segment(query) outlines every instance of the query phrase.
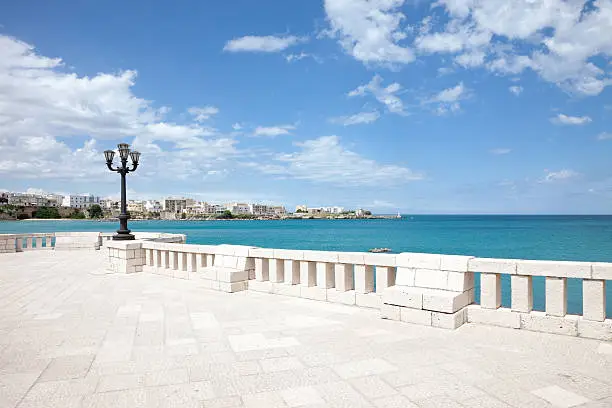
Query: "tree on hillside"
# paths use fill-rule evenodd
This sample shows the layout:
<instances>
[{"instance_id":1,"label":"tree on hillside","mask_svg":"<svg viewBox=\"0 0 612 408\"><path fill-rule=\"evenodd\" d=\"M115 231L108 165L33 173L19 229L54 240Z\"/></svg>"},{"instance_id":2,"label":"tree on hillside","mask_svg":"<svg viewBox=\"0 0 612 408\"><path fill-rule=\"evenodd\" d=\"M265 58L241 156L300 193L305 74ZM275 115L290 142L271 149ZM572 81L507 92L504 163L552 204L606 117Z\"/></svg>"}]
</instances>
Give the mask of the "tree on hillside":
<instances>
[{"instance_id":1,"label":"tree on hillside","mask_svg":"<svg viewBox=\"0 0 612 408\"><path fill-rule=\"evenodd\" d=\"M33 215L33 217L39 219L57 219L61 218L61 216L57 208L53 207L40 207Z\"/></svg>"},{"instance_id":2,"label":"tree on hillside","mask_svg":"<svg viewBox=\"0 0 612 408\"><path fill-rule=\"evenodd\" d=\"M97 204L94 204L89 207L88 211L90 218L102 218L103 216L103 211L101 207Z\"/></svg>"},{"instance_id":3,"label":"tree on hillside","mask_svg":"<svg viewBox=\"0 0 612 408\"><path fill-rule=\"evenodd\" d=\"M71 214L69 218L74 219L84 219L86 218L85 214L81 211L79 210L77 210Z\"/></svg>"},{"instance_id":4,"label":"tree on hillside","mask_svg":"<svg viewBox=\"0 0 612 408\"><path fill-rule=\"evenodd\" d=\"M217 216L218 219L231 219L233 218L233 214L229 210L225 210L223 213Z\"/></svg>"}]
</instances>

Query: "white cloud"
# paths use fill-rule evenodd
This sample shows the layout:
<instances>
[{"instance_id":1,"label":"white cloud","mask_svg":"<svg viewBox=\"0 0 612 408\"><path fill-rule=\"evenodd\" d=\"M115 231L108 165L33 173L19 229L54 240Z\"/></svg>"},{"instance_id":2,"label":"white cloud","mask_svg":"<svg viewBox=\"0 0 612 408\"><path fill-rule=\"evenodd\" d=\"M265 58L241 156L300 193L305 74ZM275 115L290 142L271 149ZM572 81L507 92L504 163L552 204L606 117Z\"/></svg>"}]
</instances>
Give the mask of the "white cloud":
<instances>
[{"instance_id":1,"label":"white cloud","mask_svg":"<svg viewBox=\"0 0 612 408\"><path fill-rule=\"evenodd\" d=\"M415 40L416 49L424 53L439 53L460 54L454 61L463 66L484 66L488 69L502 74L517 74L526 69L532 69L545 80L556 84L569 92L588 95L600 94L605 87L611 85L612 81L605 65L608 58L612 56L612 42L608 40L612 34L612 0L518 0L514 1L500 0L439 0L433 5L445 11L451 18L443 29L437 33L429 30L420 33ZM598 60L594 57L604 57Z\"/></svg>"},{"instance_id":2,"label":"white cloud","mask_svg":"<svg viewBox=\"0 0 612 408\"><path fill-rule=\"evenodd\" d=\"M362 63L387 64L406 64L412 62L415 58L413 51L408 47L402 45L401 42L406 39L407 35L401 24L406 17L400 10L406 0L324 0L325 11L330 27L328 34L337 39L346 52Z\"/></svg>"},{"instance_id":3,"label":"white cloud","mask_svg":"<svg viewBox=\"0 0 612 408\"><path fill-rule=\"evenodd\" d=\"M278 175L317 182L329 183L337 185L366 186L396 185L422 179L423 176L405 167L394 165L379 164L373 160L365 158L341 145L339 136L327 136L295 144L301 150L288 154L280 154L274 159L279 163L265 167L253 166L265 173Z\"/></svg>"},{"instance_id":4,"label":"white cloud","mask_svg":"<svg viewBox=\"0 0 612 408\"><path fill-rule=\"evenodd\" d=\"M604 140L608 140L612 139L612 133L608 132L602 132L597 136L597 140L601 140L600 141Z\"/></svg>"},{"instance_id":5,"label":"white cloud","mask_svg":"<svg viewBox=\"0 0 612 408\"><path fill-rule=\"evenodd\" d=\"M193 118L198 122L203 122L209 119L213 116L219 113L219 109L213 106L205 106L201 108L195 107L188 108L188 112L195 117Z\"/></svg>"},{"instance_id":6,"label":"white cloud","mask_svg":"<svg viewBox=\"0 0 612 408\"><path fill-rule=\"evenodd\" d=\"M404 115L406 114L402 100L396 95L402 88L399 83L393 83L386 87L382 86L383 78L376 74L368 84L360 86L354 90L348 93L348 97L364 96L370 92L378 101L386 106L389 112Z\"/></svg>"},{"instance_id":7,"label":"white cloud","mask_svg":"<svg viewBox=\"0 0 612 408\"><path fill-rule=\"evenodd\" d=\"M232 128L233 130L238 131L242 130L243 127L242 126L240 123L234 123L232 126Z\"/></svg>"},{"instance_id":8,"label":"white cloud","mask_svg":"<svg viewBox=\"0 0 612 408\"><path fill-rule=\"evenodd\" d=\"M592 122L592 119L588 116L571 116L563 114L558 114L558 115L550 119L552 123L560 125L583 125Z\"/></svg>"},{"instance_id":9,"label":"white cloud","mask_svg":"<svg viewBox=\"0 0 612 408\"><path fill-rule=\"evenodd\" d=\"M291 36L243 36L245 37L236 38L231 40L226 43L223 50L231 52L266 52L270 53L279 52L297 44L304 42L306 39L301 37Z\"/></svg>"},{"instance_id":10,"label":"white cloud","mask_svg":"<svg viewBox=\"0 0 612 408\"><path fill-rule=\"evenodd\" d=\"M253 136L260 137L260 136L269 137L274 137L282 135L289 135L291 130L294 130L296 127L292 125L280 125L276 126L267 127L259 126L254 130Z\"/></svg>"},{"instance_id":11,"label":"white cloud","mask_svg":"<svg viewBox=\"0 0 612 408\"><path fill-rule=\"evenodd\" d=\"M549 183L553 182L566 180L573 179L579 176L579 174L573 170L569 169L564 169L557 171L551 171L545 170L546 175L538 181L541 183Z\"/></svg>"},{"instance_id":12,"label":"white cloud","mask_svg":"<svg viewBox=\"0 0 612 408\"><path fill-rule=\"evenodd\" d=\"M510 92L516 96L519 96L523 91L524 90L522 86L510 86L509 89Z\"/></svg>"},{"instance_id":13,"label":"white cloud","mask_svg":"<svg viewBox=\"0 0 612 408\"><path fill-rule=\"evenodd\" d=\"M333 123L337 123L346 126L361 124L368 124L377 121L381 115L376 111L371 112L360 112L360 113L348 116L344 116L333 118L330 121Z\"/></svg>"},{"instance_id":14,"label":"white cloud","mask_svg":"<svg viewBox=\"0 0 612 408\"><path fill-rule=\"evenodd\" d=\"M463 82L461 82L453 87L445 89L431 97L426 99L421 104L425 106L431 105L435 106L434 112L439 115L443 115L452 112L457 112L461 110L461 101L471 98L470 92L468 88L464 86Z\"/></svg>"},{"instance_id":15,"label":"white cloud","mask_svg":"<svg viewBox=\"0 0 612 408\"><path fill-rule=\"evenodd\" d=\"M497 148L490 150L490 153L494 155L502 155L509 154L512 150L509 148Z\"/></svg>"},{"instance_id":16,"label":"white cloud","mask_svg":"<svg viewBox=\"0 0 612 408\"><path fill-rule=\"evenodd\" d=\"M324 62L316 55L303 52L298 53L300 54L289 54L285 56L286 61L290 63L299 61L306 58L312 58L315 62L320 63Z\"/></svg>"},{"instance_id":17,"label":"white cloud","mask_svg":"<svg viewBox=\"0 0 612 408\"><path fill-rule=\"evenodd\" d=\"M72 70L65 70L61 58L50 58L38 54L32 46L14 38L0 35L0 144L3 158L0 162L0 178L53 178L90 181L107 179L112 175L101 166L102 151L114 145L119 140L130 142L133 137L134 146L143 151L140 176L176 165L173 169L197 174L200 169L237 154L233 140L219 137L215 129L203 126L196 121L184 124L164 122L164 116L170 109L166 107L154 108L150 102L136 96L133 92L137 72L128 70L115 73L100 73L90 77L80 76ZM75 148L73 143L66 143L58 138L84 137L90 138ZM158 141L165 141L170 148L164 152L159 146ZM193 160L186 159L186 150L195 155ZM209 106L203 113L213 114ZM160 176L176 173L163 171Z\"/></svg>"}]
</instances>

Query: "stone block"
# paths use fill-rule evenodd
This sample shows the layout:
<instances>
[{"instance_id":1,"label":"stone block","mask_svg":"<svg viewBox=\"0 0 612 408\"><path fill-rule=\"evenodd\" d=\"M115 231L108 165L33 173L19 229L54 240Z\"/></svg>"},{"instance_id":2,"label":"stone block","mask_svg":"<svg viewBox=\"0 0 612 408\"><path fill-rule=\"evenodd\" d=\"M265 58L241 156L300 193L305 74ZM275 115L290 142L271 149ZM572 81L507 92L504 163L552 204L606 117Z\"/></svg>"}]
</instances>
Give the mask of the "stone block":
<instances>
[{"instance_id":1,"label":"stone block","mask_svg":"<svg viewBox=\"0 0 612 408\"><path fill-rule=\"evenodd\" d=\"M432 325L432 311L414 309L408 308L400 307L400 320L403 322L416 324L428 326Z\"/></svg>"},{"instance_id":2,"label":"stone block","mask_svg":"<svg viewBox=\"0 0 612 408\"><path fill-rule=\"evenodd\" d=\"M173 278L189 280L189 272L178 269L173 271Z\"/></svg>"},{"instance_id":3,"label":"stone block","mask_svg":"<svg viewBox=\"0 0 612 408\"><path fill-rule=\"evenodd\" d=\"M532 277L527 275L511 275L511 302L512 310L519 312L528 313L532 311L533 307L533 288Z\"/></svg>"},{"instance_id":4,"label":"stone block","mask_svg":"<svg viewBox=\"0 0 612 408\"><path fill-rule=\"evenodd\" d=\"M471 323L483 324L517 329L521 329L521 314L506 308L492 309L487 309L477 305L471 305L466 308L467 312L467 321Z\"/></svg>"},{"instance_id":5,"label":"stone block","mask_svg":"<svg viewBox=\"0 0 612 408\"><path fill-rule=\"evenodd\" d=\"M481 296L480 303L483 308L496 309L501 306L501 274L481 273L481 280L480 284L481 288Z\"/></svg>"},{"instance_id":6,"label":"stone block","mask_svg":"<svg viewBox=\"0 0 612 408\"><path fill-rule=\"evenodd\" d=\"M517 274L524 275L558 277L581 278L591 279L591 263L585 262L556 261L517 260Z\"/></svg>"},{"instance_id":7,"label":"stone block","mask_svg":"<svg viewBox=\"0 0 612 408\"><path fill-rule=\"evenodd\" d=\"M250 248L248 255L249 257L258 258L274 258L274 249L270 248L252 248L251 250Z\"/></svg>"},{"instance_id":8,"label":"stone block","mask_svg":"<svg viewBox=\"0 0 612 408\"><path fill-rule=\"evenodd\" d=\"M442 255L440 269L447 271L460 272L468 272L468 265L469 261L474 258L472 256L452 255Z\"/></svg>"},{"instance_id":9,"label":"stone block","mask_svg":"<svg viewBox=\"0 0 612 408\"><path fill-rule=\"evenodd\" d=\"M592 263L592 279L612 280L612 263L599 263L595 262L597 263Z\"/></svg>"},{"instance_id":10,"label":"stone block","mask_svg":"<svg viewBox=\"0 0 612 408\"><path fill-rule=\"evenodd\" d=\"M327 289L322 288L314 286L309 287L307 286L301 286L301 297L304 298L313 300L326 301L327 299Z\"/></svg>"},{"instance_id":11,"label":"stone block","mask_svg":"<svg viewBox=\"0 0 612 408\"><path fill-rule=\"evenodd\" d=\"M465 292L454 292L438 290L430 290L423 290L423 309L433 311L447 313L454 313L472 303L474 291L473 289Z\"/></svg>"},{"instance_id":12,"label":"stone block","mask_svg":"<svg viewBox=\"0 0 612 408\"><path fill-rule=\"evenodd\" d=\"M303 251L304 256L304 260L312 261L315 262L319 262L338 263L338 252L328 251Z\"/></svg>"},{"instance_id":13,"label":"stone block","mask_svg":"<svg viewBox=\"0 0 612 408\"><path fill-rule=\"evenodd\" d=\"M357 252L338 252L338 263L357 265L361 265L365 264L364 257L365 253Z\"/></svg>"},{"instance_id":14,"label":"stone block","mask_svg":"<svg viewBox=\"0 0 612 408\"><path fill-rule=\"evenodd\" d=\"M588 320L604 322L606 315L606 280L589 280L585 279L583 282L583 318Z\"/></svg>"},{"instance_id":15,"label":"stone block","mask_svg":"<svg viewBox=\"0 0 612 408\"><path fill-rule=\"evenodd\" d=\"M423 309L423 294L421 289L410 287L394 286L384 290L382 294L383 303L393 305L417 309Z\"/></svg>"},{"instance_id":16,"label":"stone block","mask_svg":"<svg viewBox=\"0 0 612 408\"><path fill-rule=\"evenodd\" d=\"M397 267L395 281L395 285L400 286L415 286L415 275L416 273L414 268L401 267Z\"/></svg>"},{"instance_id":17,"label":"stone block","mask_svg":"<svg viewBox=\"0 0 612 408\"><path fill-rule=\"evenodd\" d=\"M243 291L248 289L248 281L241 281L239 282L219 282L219 288L218 290L223 292L232 293Z\"/></svg>"},{"instance_id":18,"label":"stone block","mask_svg":"<svg viewBox=\"0 0 612 408\"><path fill-rule=\"evenodd\" d=\"M375 273L376 286L375 288L377 293L382 293L385 289L394 285L395 281L396 272L395 267L391 266L376 266Z\"/></svg>"},{"instance_id":19,"label":"stone block","mask_svg":"<svg viewBox=\"0 0 612 408\"><path fill-rule=\"evenodd\" d=\"M396 256L397 266L407 267L412 268L420 269L424 269L441 270L441 263L442 255L438 254L418 253L401 253Z\"/></svg>"},{"instance_id":20,"label":"stone block","mask_svg":"<svg viewBox=\"0 0 612 408\"><path fill-rule=\"evenodd\" d=\"M271 283L271 289L270 293L282 295L287 296L297 297L301 297L301 285L289 285L281 283Z\"/></svg>"},{"instance_id":21,"label":"stone block","mask_svg":"<svg viewBox=\"0 0 612 408\"><path fill-rule=\"evenodd\" d=\"M259 292L268 293L272 293L272 288L273 284L272 283L268 281L263 281L252 280L248 281L248 289L251 290Z\"/></svg>"},{"instance_id":22,"label":"stone block","mask_svg":"<svg viewBox=\"0 0 612 408\"><path fill-rule=\"evenodd\" d=\"M280 249L274 249L274 258L286 260L292 260L299 261L304 260L304 251L300 250Z\"/></svg>"},{"instance_id":23,"label":"stone block","mask_svg":"<svg viewBox=\"0 0 612 408\"><path fill-rule=\"evenodd\" d=\"M439 270L427 269L415 269L415 286L424 288L439 289L443 289L443 290L447 288L448 272Z\"/></svg>"},{"instance_id":24,"label":"stone block","mask_svg":"<svg viewBox=\"0 0 612 408\"><path fill-rule=\"evenodd\" d=\"M387 304L382 304L380 309L381 313L381 318L391 320L396 320L396 321L400 320L400 306L389 305Z\"/></svg>"},{"instance_id":25,"label":"stone block","mask_svg":"<svg viewBox=\"0 0 612 408\"><path fill-rule=\"evenodd\" d=\"M557 316L561 317L567 314L567 278L546 277L545 292L545 299L546 307L545 305L546 314L552 316Z\"/></svg>"},{"instance_id":26,"label":"stone block","mask_svg":"<svg viewBox=\"0 0 612 408\"><path fill-rule=\"evenodd\" d=\"M471 272L476 272L498 274L516 274L517 268L517 260L509 259L481 258L473 258L468 261L468 270Z\"/></svg>"},{"instance_id":27,"label":"stone block","mask_svg":"<svg viewBox=\"0 0 612 408\"><path fill-rule=\"evenodd\" d=\"M281 259L269 259L269 280L274 283L284 282L284 261Z\"/></svg>"},{"instance_id":28,"label":"stone block","mask_svg":"<svg viewBox=\"0 0 612 408\"><path fill-rule=\"evenodd\" d=\"M431 326L446 329L456 329L461 326L467 322L467 312L466 307L454 313L450 313L432 312L431 321Z\"/></svg>"},{"instance_id":29,"label":"stone block","mask_svg":"<svg viewBox=\"0 0 612 408\"><path fill-rule=\"evenodd\" d=\"M474 288L475 283L474 274L471 272L448 272L448 279L446 289L453 291L466 291Z\"/></svg>"},{"instance_id":30,"label":"stone block","mask_svg":"<svg viewBox=\"0 0 612 408\"><path fill-rule=\"evenodd\" d=\"M348 291L354 289L353 264L334 264L335 286L337 290L342 291Z\"/></svg>"},{"instance_id":31,"label":"stone block","mask_svg":"<svg viewBox=\"0 0 612 408\"><path fill-rule=\"evenodd\" d=\"M219 268L217 267L212 266L210 267L202 268L197 274L198 277L202 279L212 280L217 281L218 279L217 273Z\"/></svg>"},{"instance_id":32,"label":"stone block","mask_svg":"<svg viewBox=\"0 0 612 408\"><path fill-rule=\"evenodd\" d=\"M381 295L376 293L365 293L367 294L356 292L356 296L355 303L357 306L378 309L380 309L381 305L383 304Z\"/></svg>"},{"instance_id":33,"label":"stone block","mask_svg":"<svg viewBox=\"0 0 612 408\"><path fill-rule=\"evenodd\" d=\"M223 268L217 268L217 279L219 282L234 283L234 282L247 281L248 279L248 271Z\"/></svg>"},{"instance_id":34,"label":"stone block","mask_svg":"<svg viewBox=\"0 0 612 408\"><path fill-rule=\"evenodd\" d=\"M521 329L555 334L559 334L573 336L577 336L578 332L578 320L577 316L573 316L567 315L563 317L548 316L543 312L533 311L530 313L521 313Z\"/></svg>"},{"instance_id":35,"label":"stone block","mask_svg":"<svg viewBox=\"0 0 612 408\"><path fill-rule=\"evenodd\" d=\"M364 253L364 262L366 265L381 266L396 267L396 255L380 253L379 254L375 253Z\"/></svg>"},{"instance_id":36,"label":"stone block","mask_svg":"<svg viewBox=\"0 0 612 408\"><path fill-rule=\"evenodd\" d=\"M300 284L304 287L310 287L315 286L316 282L316 265L314 262L306 261L300 261Z\"/></svg>"},{"instance_id":37,"label":"stone block","mask_svg":"<svg viewBox=\"0 0 612 408\"><path fill-rule=\"evenodd\" d=\"M607 319L603 321L597 321L587 320L583 318L578 318L578 336L581 337L595 339L605 341L612 341L612 319Z\"/></svg>"},{"instance_id":38,"label":"stone block","mask_svg":"<svg viewBox=\"0 0 612 408\"><path fill-rule=\"evenodd\" d=\"M300 283L300 266L299 261L294 260L290 259L286 259L282 262L284 262L284 283L288 285L296 285Z\"/></svg>"},{"instance_id":39,"label":"stone block","mask_svg":"<svg viewBox=\"0 0 612 408\"><path fill-rule=\"evenodd\" d=\"M355 282L354 284L356 292L361 293L369 293L374 291L374 267L369 265L354 265L354 278Z\"/></svg>"},{"instance_id":40,"label":"stone block","mask_svg":"<svg viewBox=\"0 0 612 408\"><path fill-rule=\"evenodd\" d=\"M316 286L327 289L336 287L335 286L334 264L325 262L316 262Z\"/></svg>"},{"instance_id":41,"label":"stone block","mask_svg":"<svg viewBox=\"0 0 612 408\"><path fill-rule=\"evenodd\" d=\"M356 305L356 294L354 290L342 291L337 290L336 288L332 288L327 290L327 302L339 303L349 305Z\"/></svg>"}]
</instances>

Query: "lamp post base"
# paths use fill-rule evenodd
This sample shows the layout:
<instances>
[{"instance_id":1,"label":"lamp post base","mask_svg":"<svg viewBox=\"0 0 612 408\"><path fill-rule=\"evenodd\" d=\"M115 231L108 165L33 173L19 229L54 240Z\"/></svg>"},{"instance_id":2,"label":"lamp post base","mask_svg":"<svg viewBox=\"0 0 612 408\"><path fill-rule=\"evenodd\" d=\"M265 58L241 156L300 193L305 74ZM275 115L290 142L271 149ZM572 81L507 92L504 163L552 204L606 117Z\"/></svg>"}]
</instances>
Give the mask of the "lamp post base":
<instances>
[{"instance_id":1,"label":"lamp post base","mask_svg":"<svg viewBox=\"0 0 612 408\"><path fill-rule=\"evenodd\" d=\"M133 234L127 233L118 233L114 235L113 234L112 240L122 241L125 240L135 240L135 236Z\"/></svg>"}]
</instances>

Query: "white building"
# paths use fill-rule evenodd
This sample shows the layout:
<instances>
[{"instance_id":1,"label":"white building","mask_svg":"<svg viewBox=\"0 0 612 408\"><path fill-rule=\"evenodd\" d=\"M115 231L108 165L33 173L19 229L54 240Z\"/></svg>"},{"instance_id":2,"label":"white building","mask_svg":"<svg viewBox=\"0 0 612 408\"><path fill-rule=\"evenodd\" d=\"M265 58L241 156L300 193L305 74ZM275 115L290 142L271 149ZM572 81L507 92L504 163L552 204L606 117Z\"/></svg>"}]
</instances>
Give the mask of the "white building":
<instances>
[{"instance_id":1,"label":"white building","mask_svg":"<svg viewBox=\"0 0 612 408\"><path fill-rule=\"evenodd\" d=\"M239 214L250 214L251 212L251 205L244 203L239 203L235 202L233 203L229 203L225 205L225 209L230 211L231 213L236 215Z\"/></svg>"},{"instance_id":2,"label":"white building","mask_svg":"<svg viewBox=\"0 0 612 408\"><path fill-rule=\"evenodd\" d=\"M252 214L256 216L264 216L268 214L268 206L263 204L250 204L249 206L249 210L250 214Z\"/></svg>"},{"instance_id":3,"label":"white building","mask_svg":"<svg viewBox=\"0 0 612 408\"><path fill-rule=\"evenodd\" d=\"M164 209L163 208L162 204L158 201L153 200L149 200L144 203L144 209L148 212L160 212Z\"/></svg>"},{"instance_id":4,"label":"white building","mask_svg":"<svg viewBox=\"0 0 612 408\"><path fill-rule=\"evenodd\" d=\"M284 206L272 206L271 208L270 206L269 212L273 214L272 215L281 217L286 215L286 210Z\"/></svg>"},{"instance_id":5,"label":"white building","mask_svg":"<svg viewBox=\"0 0 612 408\"><path fill-rule=\"evenodd\" d=\"M91 205L100 203L100 197L95 196L91 195L68 195L63 198L62 206L80 209L85 209L90 207Z\"/></svg>"},{"instance_id":6,"label":"white building","mask_svg":"<svg viewBox=\"0 0 612 408\"><path fill-rule=\"evenodd\" d=\"M306 205L297 205L295 211L297 213L307 213L308 211L308 206Z\"/></svg>"}]
</instances>

